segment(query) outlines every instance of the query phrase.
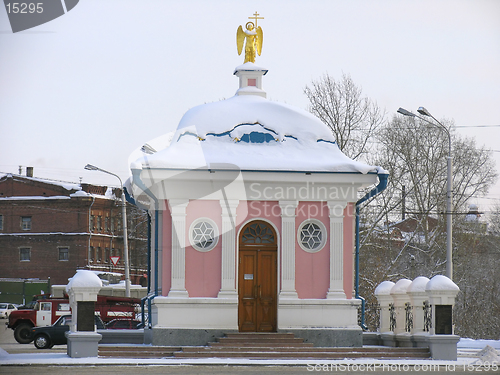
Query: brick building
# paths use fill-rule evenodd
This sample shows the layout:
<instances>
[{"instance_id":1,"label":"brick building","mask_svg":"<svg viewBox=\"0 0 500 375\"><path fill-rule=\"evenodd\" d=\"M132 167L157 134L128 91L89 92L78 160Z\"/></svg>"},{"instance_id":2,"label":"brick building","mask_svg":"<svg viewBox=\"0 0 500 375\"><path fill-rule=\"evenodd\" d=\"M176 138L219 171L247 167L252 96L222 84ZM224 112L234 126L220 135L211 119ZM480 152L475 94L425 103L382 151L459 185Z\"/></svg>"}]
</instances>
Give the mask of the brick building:
<instances>
[{"instance_id":1,"label":"brick building","mask_svg":"<svg viewBox=\"0 0 500 375\"><path fill-rule=\"evenodd\" d=\"M69 277L73 276L77 269L87 269L124 274L122 217L121 210L120 189L113 189L102 186L68 183L10 174L0 176L0 277L50 279L52 284L66 284ZM147 215L132 205L127 204L127 219L131 282L137 284L144 283L144 276L147 271ZM120 256L119 261L115 267L110 260L110 256Z\"/></svg>"}]
</instances>

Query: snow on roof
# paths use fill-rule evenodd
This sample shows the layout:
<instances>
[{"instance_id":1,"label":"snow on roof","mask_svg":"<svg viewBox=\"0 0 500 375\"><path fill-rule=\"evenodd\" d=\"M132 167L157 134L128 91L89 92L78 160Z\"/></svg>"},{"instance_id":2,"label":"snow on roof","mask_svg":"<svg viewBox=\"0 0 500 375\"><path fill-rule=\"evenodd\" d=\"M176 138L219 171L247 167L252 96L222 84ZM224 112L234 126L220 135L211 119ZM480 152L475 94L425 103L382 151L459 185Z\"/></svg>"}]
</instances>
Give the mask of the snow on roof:
<instances>
[{"instance_id":1,"label":"snow on roof","mask_svg":"<svg viewBox=\"0 0 500 375\"><path fill-rule=\"evenodd\" d=\"M390 292L391 295L398 294L406 294L408 288L412 282L411 280L407 279L399 279L393 287Z\"/></svg>"},{"instance_id":2,"label":"snow on roof","mask_svg":"<svg viewBox=\"0 0 500 375\"><path fill-rule=\"evenodd\" d=\"M82 190L79 190L74 193L70 194L70 197L83 197L90 196L90 194Z\"/></svg>"},{"instance_id":3,"label":"snow on roof","mask_svg":"<svg viewBox=\"0 0 500 375\"><path fill-rule=\"evenodd\" d=\"M19 181L26 180L30 180L39 182L52 185L63 187L65 189L69 191L74 190L80 190L81 188L79 184L64 181L44 179L35 177L31 177L13 174L12 173L9 173L5 174L0 174L0 178L6 177L8 178L12 178Z\"/></svg>"},{"instance_id":4,"label":"snow on roof","mask_svg":"<svg viewBox=\"0 0 500 375\"><path fill-rule=\"evenodd\" d=\"M412 281L411 285L407 288L407 292L414 293L425 292L427 283L430 282L428 278L423 276L419 276Z\"/></svg>"},{"instance_id":5,"label":"snow on roof","mask_svg":"<svg viewBox=\"0 0 500 375\"><path fill-rule=\"evenodd\" d=\"M8 197L0 197L0 201L15 200L57 200L70 199L70 197L66 196L12 196ZM69 195L73 197L73 194Z\"/></svg>"},{"instance_id":6,"label":"snow on roof","mask_svg":"<svg viewBox=\"0 0 500 375\"><path fill-rule=\"evenodd\" d=\"M235 72L234 74L239 71L262 71L266 72L264 73L265 75L268 71L267 69L263 68L260 67L251 62L247 62L235 68Z\"/></svg>"},{"instance_id":7,"label":"snow on roof","mask_svg":"<svg viewBox=\"0 0 500 375\"><path fill-rule=\"evenodd\" d=\"M383 281L377 286L374 292L374 293L376 296L385 295L390 295L390 292L393 287L395 284L394 282L390 281Z\"/></svg>"},{"instance_id":8,"label":"snow on roof","mask_svg":"<svg viewBox=\"0 0 500 375\"><path fill-rule=\"evenodd\" d=\"M237 95L227 100L201 105L190 110L183 116L170 144L151 155L142 154L139 159L129 160L131 165L140 163L144 168L191 169L196 168L322 172L378 173L382 169L350 159L340 151L331 132L325 124L308 112L283 104L277 103L255 95ZM132 156L138 156L136 151Z\"/></svg>"},{"instance_id":9,"label":"snow on roof","mask_svg":"<svg viewBox=\"0 0 500 375\"><path fill-rule=\"evenodd\" d=\"M77 270L76 274L72 277L66 287L66 291L69 291L72 287L89 288L102 287L102 282L100 278L92 271L88 270Z\"/></svg>"},{"instance_id":10,"label":"snow on roof","mask_svg":"<svg viewBox=\"0 0 500 375\"><path fill-rule=\"evenodd\" d=\"M443 275L437 275L433 277L432 277L430 281L427 283L426 287L426 291L457 291L461 290L459 288L452 280L447 277Z\"/></svg>"}]
</instances>

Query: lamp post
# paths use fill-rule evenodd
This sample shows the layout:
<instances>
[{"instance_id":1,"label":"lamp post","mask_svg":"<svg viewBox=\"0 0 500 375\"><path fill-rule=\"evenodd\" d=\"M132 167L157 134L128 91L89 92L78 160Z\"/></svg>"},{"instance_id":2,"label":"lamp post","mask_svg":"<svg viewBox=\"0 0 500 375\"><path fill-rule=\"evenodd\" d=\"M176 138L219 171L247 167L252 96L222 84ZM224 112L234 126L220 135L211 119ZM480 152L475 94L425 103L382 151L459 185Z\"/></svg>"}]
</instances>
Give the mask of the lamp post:
<instances>
[{"instance_id":1,"label":"lamp post","mask_svg":"<svg viewBox=\"0 0 500 375\"><path fill-rule=\"evenodd\" d=\"M122 193L121 195L122 205L123 232L124 254L125 276L125 293L126 297L130 297L130 278L129 265L128 246L127 227L126 204L126 200L122 180L118 175L89 164L87 164L84 169L88 170L99 171L116 177L119 179Z\"/></svg>"},{"instance_id":2,"label":"lamp post","mask_svg":"<svg viewBox=\"0 0 500 375\"><path fill-rule=\"evenodd\" d=\"M447 226L446 269L446 275L451 281L453 274L452 251L452 205L453 201L452 188L452 147L450 131L440 122L433 116L432 116L428 110L423 107L419 107L418 112L422 115L430 117L437 123L434 123L424 118L402 108L399 108L397 112L406 116L412 117L416 117L424 121L445 131L448 137L449 147L447 161L447 208L446 210Z\"/></svg>"}]
</instances>

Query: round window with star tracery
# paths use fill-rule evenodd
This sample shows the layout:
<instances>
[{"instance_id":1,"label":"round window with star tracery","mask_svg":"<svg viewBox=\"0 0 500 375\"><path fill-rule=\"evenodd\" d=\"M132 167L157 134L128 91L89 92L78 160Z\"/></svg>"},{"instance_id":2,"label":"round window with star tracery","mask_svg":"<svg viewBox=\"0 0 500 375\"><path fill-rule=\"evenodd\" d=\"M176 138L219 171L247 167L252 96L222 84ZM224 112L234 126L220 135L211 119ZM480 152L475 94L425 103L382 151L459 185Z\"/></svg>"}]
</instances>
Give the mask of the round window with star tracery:
<instances>
[{"instance_id":1,"label":"round window with star tracery","mask_svg":"<svg viewBox=\"0 0 500 375\"><path fill-rule=\"evenodd\" d=\"M201 218L194 221L191 226L189 232L189 236L190 242L193 248L199 251L206 252L211 250L217 245L218 239L219 233L218 235L217 225L211 219L205 218Z\"/></svg>"},{"instance_id":2,"label":"round window with star tracery","mask_svg":"<svg viewBox=\"0 0 500 375\"><path fill-rule=\"evenodd\" d=\"M300 226L297 235L297 239L302 249L308 252L313 253L321 250L325 246L326 242L326 229L322 222L314 219L310 219L303 222Z\"/></svg>"}]
</instances>

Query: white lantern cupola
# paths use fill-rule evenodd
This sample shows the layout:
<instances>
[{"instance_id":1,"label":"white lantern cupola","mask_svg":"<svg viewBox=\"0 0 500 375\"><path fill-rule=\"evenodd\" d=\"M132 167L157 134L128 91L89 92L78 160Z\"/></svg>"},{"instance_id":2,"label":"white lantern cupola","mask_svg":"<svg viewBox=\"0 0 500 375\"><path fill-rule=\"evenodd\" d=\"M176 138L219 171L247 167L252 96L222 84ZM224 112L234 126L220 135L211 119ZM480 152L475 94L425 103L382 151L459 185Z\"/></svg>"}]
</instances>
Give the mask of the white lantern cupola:
<instances>
[{"instance_id":1,"label":"white lantern cupola","mask_svg":"<svg viewBox=\"0 0 500 375\"><path fill-rule=\"evenodd\" d=\"M256 66L253 62L248 62L244 64L236 67L234 74L239 78L239 88L236 93L236 95L257 95L266 98L266 92L262 88L262 78L269 70Z\"/></svg>"}]
</instances>

